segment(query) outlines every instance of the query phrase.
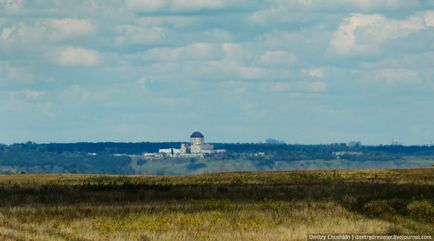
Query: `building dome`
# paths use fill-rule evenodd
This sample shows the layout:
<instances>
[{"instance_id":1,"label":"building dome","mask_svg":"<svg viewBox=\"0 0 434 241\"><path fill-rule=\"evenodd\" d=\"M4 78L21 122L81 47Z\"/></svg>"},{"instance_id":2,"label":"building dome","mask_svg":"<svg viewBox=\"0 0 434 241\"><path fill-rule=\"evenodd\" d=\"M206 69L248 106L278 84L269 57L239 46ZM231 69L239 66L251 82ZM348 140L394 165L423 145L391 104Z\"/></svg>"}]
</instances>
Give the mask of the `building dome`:
<instances>
[{"instance_id":1,"label":"building dome","mask_svg":"<svg viewBox=\"0 0 434 241\"><path fill-rule=\"evenodd\" d=\"M195 131L197 132L193 132L190 137L191 138L204 138L204 137L201 132Z\"/></svg>"}]
</instances>

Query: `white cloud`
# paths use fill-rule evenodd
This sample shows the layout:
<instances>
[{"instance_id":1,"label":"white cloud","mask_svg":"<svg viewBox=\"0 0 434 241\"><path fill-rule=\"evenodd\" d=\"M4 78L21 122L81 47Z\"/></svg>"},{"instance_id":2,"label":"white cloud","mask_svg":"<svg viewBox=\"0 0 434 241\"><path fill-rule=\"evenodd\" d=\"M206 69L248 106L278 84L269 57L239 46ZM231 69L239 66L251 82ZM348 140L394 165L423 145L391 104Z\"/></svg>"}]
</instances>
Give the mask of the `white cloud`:
<instances>
[{"instance_id":1,"label":"white cloud","mask_svg":"<svg viewBox=\"0 0 434 241\"><path fill-rule=\"evenodd\" d=\"M321 92L326 91L327 87L326 83L318 81L316 82L308 82L300 81L298 82L275 82L270 84L269 86L271 91L282 92L288 92L286 91L295 92L299 92L297 91L306 92Z\"/></svg>"},{"instance_id":2,"label":"white cloud","mask_svg":"<svg viewBox=\"0 0 434 241\"><path fill-rule=\"evenodd\" d=\"M365 0L349 1L341 0L339 1L355 7L360 10L364 11L368 11L384 9L388 10L407 9L413 7L419 7L420 5L420 1L416 0L410 0L406 1L398 0Z\"/></svg>"},{"instance_id":3,"label":"white cloud","mask_svg":"<svg viewBox=\"0 0 434 241\"><path fill-rule=\"evenodd\" d=\"M172 28L174 27L177 28L181 28L190 26L198 21L200 21L200 17L196 16L168 16L164 15L166 16L146 16L138 18L136 22L137 22L138 27L146 27L150 28L158 26L160 27L164 26L168 26Z\"/></svg>"},{"instance_id":4,"label":"white cloud","mask_svg":"<svg viewBox=\"0 0 434 241\"><path fill-rule=\"evenodd\" d=\"M190 11L210 9L219 9L224 7L224 4L222 0L149 0L145 1L139 0L126 0L126 4L127 8L133 11L150 12L154 12L160 10L166 10L168 9L172 11Z\"/></svg>"},{"instance_id":5,"label":"white cloud","mask_svg":"<svg viewBox=\"0 0 434 241\"><path fill-rule=\"evenodd\" d=\"M36 42L40 42L43 35L40 29L34 27L28 26L22 23L18 23L13 25L9 27L3 28L0 34L1 45L0 46L7 47L18 45L25 43Z\"/></svg>"},{"instance_id":6,"label":"white cloud","mask_svg":"<svg viewBox=\"0 0 434 241\"><path fill-rule=\"evenodd\" d=\"M219 0L172 0L171 3L171 8L177 10L193 10L212 9L219 9L223 7L224 6L223 1Z\"/></svg>"},{"instance_id":7,"label":"white cloud","mask_svg":"<svg viewBox=\"0 0 434 241\"><path fill-rule=\"evenodd\" d=\"M215 61L209 61L208 65L215 69L217 73L222 72L229 75L233 75L232 78L254 79L258 79L267 77L268 71L267 69L260 66L256 66L256 59L255 61L256 51L253 49L251 49L247 46L235 43L224 43L220 45L221 55L218 56L219 60Z\"/></svg>"},{"instance_id":8,"label":"white cloud","mask_svg":"<svg viewBox=\"0 0 434 241\"><path fill-rule=\"evenodd\" d=\"M11 51L16 48L24 49L34 51L38 49L37 45L48 45L53 42L87 36L94 32L94 27L92 23L86 20L65 18L67 19L51 19L39 20L30 25L22 22L16 23L8 27L3 28L0 32L0 49L7 51Z\"/></svg>"},{"instance_id":9,"label":"white cloud","mask_svg":"<svg viewBox=\"0 0 434 241\"><path fill-rule=\"evenodd\" d=\"M244 65L244 64L236 61L226 59L219 61L210 61L208 64L220 70L216 72L223 72L224 74L235 75L234 77L241 77L245 79L254 79L265 78L268 72L267 69L259 67L253 66Z\"/></svg>"},{"instance_id":10,"label":"white cloud","mask_svg":"<svg viewBox=\"0 0 434 241\"><path fill-rule=\"evenodd\" d=\"M267 69L255 66L249 66L239 62L226 59L219 61L212 61L208 62L209 66L216 68L216 73L224 73L225 75L229 75L233 78L238 78L240 77L246 79L258 79L267 77L267 73L268 73Z\"/></svg>"},{"instance_id":11,"label":"white cloud","mask_svg":"<svg viewBox=\"0 0 434 241\"><path fill-rule=\"evenodd\" d=\"M46 95L46 93L47 92L28 89L24 90L14 91L12 91L8 93L9 95L9 99L16 105L23 106L29 103L30 104L34 103L36 100Z\"/></svg>"},{"instance_id":12,"label":"white cloud","mask_svg":"<svg viewBox=\"0 0 434 241\"><path fill-rule=\"evenodd\" d=\"M425 25L430 27L434 27L434 11L426 11L424 16L425 24Z\"/></svg>"},{"instance_id":13,"label":"white cloud","mask_svg":"<svg viewBox=\"0 0 434 241\"><path fill-rule=\"evenodd\" d=\"M400 84L413 85L417 85L421 83L420 75L415 71L410 69L400 68L384 68L371 71L362 71L361 74L363 80L368 81L379 83L384 83L388 85L396 85Z\"/></svg>"},{"instance_id":14,"label":"white cloud","mask_svg":"<svg viewBox=\"0 0 434 241\"><path fill-rule=\"evenodd\" d=\"M7 103L7 106L10 111L26 114L29 117L33 115L32 113L35 112L42 114L45 117L51 118L55 118L56 116L53 103L45 101L47 100L48 93L44 91L35 90L31 89L24 89L26 90L9 91L8 94L9 99Z\"/></svg>"},{"instance_id":15,"label":"white cloud","mask_svg":"<svg viewBox=\"0 0 434 241\"><path fill-rule=\"evenodd\" d=\"M23 0L0 0L0 6L1 6L7 9L13 9L11 10L17 9L21 9L23 6Z\"/></svg>"},{"instance_id":16,"label":"white cloud","mask_svg":"<svg viewBox=\"0 0 434 241\"><path fill-rule=\"evenodd\" d=\"M94 26L91 22L87 20L66 18L64 19L51 19L40 21L36 26L49 36L49 39L54 40L61 40L69 38L77 37L86 36L94 32Z\"/></svg>"},{"instance_id":17,"label":"white cloud","mask_svg":"<svg viewBox=\"0 0 434 241\"><path fill-rule=\"evenodd\" d=\"M243 52L242 45L235 43L223 43L222 46L223 49L227 58L236 59L241 56L243 56Z\"/></svg>"},{"instance_id":18,"label":"white cloud","mask_svg":"<svg viewBox=\"0 0 434 241\"><path fill-rule=\"evenodd\" d=\"M78 103L82 103L86 101L92 94L89 90L84 87L80 85L72 85L66 89L62 95L62 96L71 101L75 103L80 102Z\"/></svg>"},{"instance_id":19,"label":"white cloud","mask_svg":"<svg viewBox=\"0 0 434 241\"><path fill-rule=\"evenodd\" d=\"M211 76L206 78L221 79L230 76L230 78L241 79L260 79L269 78L270 71L263 66L258 66L258 52L260 53L264 51L254 49L249 46L233 43L218 43L199 42L176 48L157 48L151 49L140 55L133 55L133 58L139 58L146 61L155 62L151 71L161 73L174 72L174 69L185 73L193 79L204 78L201 76ZM271 52L263 58L271 64L277 61L269 58L277 55L279 63L284 62L292 61L293 56L285 52ZM287 78L287 70L283 71L277 71L273 73L273 77L284 74ZM188 62L198 62L192 64Z\"/></svg>"},{"instance_id":20,"label":"white cloud","mask_svg":"<svg viewBox=\"0 0 434 241\"><path fill-rule=\"evenodd\" d=\"M151 83L155 81L152 77L146 76L142 76L137 82L142 90L144 91L148 91L150 90L148 85L150 84L148 83Z\"/></svg>"},{"instance_id":21,"label":"white cloud","mask_svg":"<svg viewBox=\"0 0 434 241\"><path fill-rule=\"evenodd\" d=\"M319 68L310 68L308 69L303 69L302 72L307 75L311 77L319 78L323 78L325 75L325 73L323 69Z\"/></svg>"},{"instance_id":22,"label":"white cloud","mask_svg":"<svg viewBox=\"0 0 434 241\"><path fill-rule=\"evenodd\" d=\"M147 44L157 42L165 38L165 32L163 28L157 27L146 27L131 25L123 25L118 27L117 26L117 31L118 35L116 38L116 42L123 44Z\"/></svg>"},{"instance_id":23,"label":"white cloud","mask_svg":"<svg viewBox=\"0 0 434 241\"><path fill-rule=\"evenodd\" d=\"M218 58L222 56L221 49L217 46L209 43L203 42L198 42L189 45L177 48L156 48L148 50L147 52L142 55L145 60L160 61L169 61L196 60L210 60Z\"/></svg>"},{"instance_id":24,"label":"white cloud","mask_svg":"<svg viewBox=\"0 0 434 241\"><path fill-rule=\"evenodd\" d=\"M50 118L55 118L57 115L55 111L54 112L54 107L53 103L49 102L45 102L47 103L41 103L36 105L36 108L43 114L47 117Z\"/></svg>"},{"instance_id":25,"label":"white cloud","mask_svg":"<svg viewBox=\"0 0 434 241\"><path fill-rule=\"evenodd\" d=\"M155 11L167 6L167 1L165 0L149 0L145 1L139 0L126 0L126 4L127 8L128 8L135 11L139 11L150 12Z\"/></svg>"},{"instance_id":26,"label":"white cloud","mask_svg":"<svg viewBox=\"0 0 434 241\"><path fill-rule=\"evenodd\" d=\"M99 64L100 62L100 58L99 53L93 50L83 48L75 47L70 47L63 49L58 55L56 60L57 64L65 66L94 66Z\"/></svg>"},{"instance_id":27,"label":"white cloud","mask_svg":"<svg viewBox=\"0 0 434 241\"><path fill-rule=\"evenodd\" d=\"M223 51L224 55L224 60L225 62L242 64L243 65L251 65L253 60L256 62L257 59L260 52L258 51L262 51L262 47L258 45L255 44L230 42L226 42L221 44L221 47Z\"/></svg>"},{"instance_id":28,"label":"white cloud","mask_svg":"<svg viewBox=\"0 0 434 241\"><path fill-rule=\"evenodd\" d=\"M209 35L211 40L215 41L228 42L233 40L233 37L231 33L230 32L219 29L215 29L208 32L206 33Z\"/></svg>"},{"instance_id":29,"label":"white cloud","mask_svg":"<svg viewBox=\"0 0 434 241\"><path fill-rule=\"evenodd\" d=\"M243 78L250 79L255 79L260 78L265 76L267 72L265 69L259 67L247 66L234 66L234 70L236 70Z\"/></svg>"},{"instance_id":30,"label":"white cloud","mask_svg":"<svg viewBox=\"0 0 434 241\"><path fill-rule=\"evenodd\" d=\"M273 91L279 92L280 91L287 91L291 89L292 88L290 83L282 82L275 82L277 83L272 83L270 86L270 90Z\"/></svg>"},{"instance_id":31,"label":"white cloud","mask_svg":"<svg viewBox=\"0 0 434 241\"><path fill-rule=\"evenodd\" d=\"M379 53L383 44L389 41L405 37L412 33L417 32L431 26L430 11L424 15L420 14L413 15L404 20L397 20L389 19L379 14L366 15L362 14L354 14L349 18L343 20L338 29L334 34L329 46L339 55L366 55Z\"/></svg>"},{"instance_id":32,"label":"white cloud","mask_svg":"<svg viewBox=\"0 0 434 241\"><path fill-rule=\"evenodd\" d=\"M260 63L271 66L282 66L289 65L295 62L296 58L295 55L292 54L286 51L266 51L260 58Z\"/></svg>"},{"instance_id":33,"label":"white cloud","mask_svg":"<svg viewBox=\"0 0 434 241\"><path fill-rule=\"evenodd\" d=\"M410 0L406 1L398 0L356 0L352 1L344 0L330 0L326 1L310 0L274 0L265 8L252 13L248 15L247 19L256 24L264 24L272 25L275 23L304 21L310 18L311 14L306 14L303 12L313 12L324 11L331 12L335 11L358 12L368 12L373 11L377 12L383 10L407 10L412 8L416 9L420 7L420 0Z\"/></svg>"},{"instance_id":34,"label":"white cloud","mask_svg":"<svg viewBox=\"0 0 434 241\"><path fill-rule=\"evenodd\" d=\"M183 97L169 96L164 95L161 91L155 88L156 83L158 86L157 80L155 80L152 76L144 75L137 80L137 83L145 95L149 98L148 100L150 103L151 101L153 105L159 105L157 106L163 105L172 106L181 105L185 104L185 98Z\"/></svg>"},{"instance_id":35,"label":"white cloud","mask_svg":"<svg viewBox=\"0 0 434 241\"><path fill-rule=\"evenodd\" d=\"M326 90L327 88L327 87L326 83L317 81L317 82L308 83L306 86L308 90L315 92L322 92Z\"/></svg>"},{"instance_id":36,"label":"white cloud","mask_svg":"<svg viewBox=\"0 0 434 241\"><path fill-rule=\"evenodd\" d=\"M382 59L378 61L370 62L366 62L361 65L364 69L367 69L389 68L395 69L404 68L417 70L417 69L421 70L426 69L432 69L432 64L434 61L434 51L425 51L421 52L408 53L397 56L392 56Z\"/></svg>"},{"instance_id":37,"label":"white cloud","mask_svg":"<svg viewBox=\"0 0 434 241\"><path fill-rule=\"evenodd\" d=\"M38 91L30 90L26 92L26 96L29 98L37 98L42 96L46 93L42 91Z\"/></svg>"},{"instance_id":38,"label":"white cloud","mask_svg":"<svg viewBox=\"0 0 434 241\"><path fill-rule=\"evenodd\" d=\"M27 71L21 68L13 66L10 64L6 62L0 62L0 81L8 81L8 80L24 82L33 82L35 78L35 76Z\"/></svg>"}]
</instances>

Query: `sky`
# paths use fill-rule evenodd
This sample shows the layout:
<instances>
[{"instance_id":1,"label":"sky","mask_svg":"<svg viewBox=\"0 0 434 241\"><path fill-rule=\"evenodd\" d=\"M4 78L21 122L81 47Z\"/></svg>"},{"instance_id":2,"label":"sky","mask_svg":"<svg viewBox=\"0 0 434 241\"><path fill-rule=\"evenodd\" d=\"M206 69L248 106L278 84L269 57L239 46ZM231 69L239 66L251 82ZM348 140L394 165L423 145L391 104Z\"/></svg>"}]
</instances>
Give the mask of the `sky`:
<instances>
[{"instance_id":1,"label":"sky","mask_svg":"<svg viewBox=\"0 0 434 241\"><path fill-rule=\"evenodd\" d=\"M434 139L434 1L416 0L144 0L81 0L69 1L47 0L0 0L0 143L37 142L123 141L128 142L155 141L187 141L193 131L200 130L208 142L259 142L269 138L304 144L347 142L354 140L367 144L389 144L395 139L406 145L431 143Z\"/></svg>"}]
</instances>

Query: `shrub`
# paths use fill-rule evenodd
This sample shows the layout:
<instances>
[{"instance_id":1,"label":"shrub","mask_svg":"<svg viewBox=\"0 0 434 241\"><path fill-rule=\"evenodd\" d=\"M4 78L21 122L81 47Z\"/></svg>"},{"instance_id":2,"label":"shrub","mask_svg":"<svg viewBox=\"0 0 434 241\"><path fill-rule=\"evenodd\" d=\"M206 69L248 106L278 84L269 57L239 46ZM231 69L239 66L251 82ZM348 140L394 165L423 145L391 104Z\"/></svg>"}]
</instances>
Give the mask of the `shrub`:
<instances>
[{"instance_id":1,"label":"shrub","mask_svg":"<svg viewBox=\"0 0 434 241\"><path fill-rule=\"evenodd\" d=\"M342 205L347 208L351 210L356 210L357 208L357 198L356 198L353 196L347 194L343 196L342 201Z\"/></svg>"},{"instance_id":2,"label":"shrub","mask_svg":"<svg viewBox=\"0 0 434 241\"><path fill-rule=\"evenodd\" d=\"M144 235L140 235L139 240L142 241L151 241L151 239L147 236L143 234Z\"/></svg>"},{"instance_id":3,"label":"shrub","mask_svg":"<svg viewBox=\"0 0 434 241\"><path fill-rule=\"evenodd\" d=\"M395 209L386 201L384 200L374 200L376 201L371 201L367 203L363 206L363 210L366 215L372 217L388 215L392 215L396 213Z\"/></svg>"},{"instance_id":4,"label":"shrub","mask_svg":"<svg viewBox=\"0 0 434 241\"><path fill-rule=\"evenodd\" d=\"M147 160L143 159L139 159L138 161L137 159L137 165L143 165L147 163Z\"/></svg>"},{"instance_id":5,"label":"shrub","mask_svg":"<svg viewBox=\"0 0 434 241\"><path fill-rule=\"evenodd\" d=\"M206 164L202 163L190 163L192 164L188 164L187 167L188 170L195 170L203 168L206 168L207 166Z\"/></svg>"},{"instance_id":6,"label":"shrub","mask_svg":"<svg viewBox=\"0 0 434 241\"><path fill-rule=\"evenodd\" d=\"M417 217L430 217L434 216L434 206L430 202L426 200L421 200L423 201L414 201L408 204L407 207L408 212L409 210L410 215Z\"/></svg>"},{"instance_id":7,"label":"shrub","mask_svg":"<svg viewBox=\"0 0 434 241\"><path fill-rule=\"evenodd\" d=\"M387 228L386 233L388 235L396 235L403 234L404 232L402 228L400 226L396 225L392 225Z\"/></svg>"}]
</instances>

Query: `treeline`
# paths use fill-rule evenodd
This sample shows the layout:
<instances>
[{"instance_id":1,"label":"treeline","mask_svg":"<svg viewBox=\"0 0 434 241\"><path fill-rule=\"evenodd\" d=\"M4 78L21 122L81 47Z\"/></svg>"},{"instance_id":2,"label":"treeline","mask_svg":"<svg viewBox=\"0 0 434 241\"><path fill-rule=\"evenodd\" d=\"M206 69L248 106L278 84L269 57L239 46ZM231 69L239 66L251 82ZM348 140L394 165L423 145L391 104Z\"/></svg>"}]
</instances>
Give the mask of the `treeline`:
<instances>
[{"instance_id":1,"label":"treeline","mask_svg":"<svg viewBox=\"0 0 434 241\"><path fill-rule=\"evenodd\" d=\"M60 143L40 144L29 142L20 144L0 145L0 173L94 173L117 174L136 174L138 170L142 173L171 175L186 174L201 170L206 171L273 170L292 168L316 168L312 161L321 161L322 166L336 167L336 160L347 160L346 164L363 163L369 163L367 167L384 166L384 163L400 161L403 165L409 158L423 160L431 166L434 160L434 147L424 146L349 146L345 144L313 145L303 145L239 143L214 143L215 149L226 149L228 152L208 155L203 158L176 158L163 158L149 162L139 157L127 155L139 155L145 152L157 152L161 148L179 148L181 142L166 142L116 143L112 142L96 143ZM311 161L309 165L305 161Z\"/></svg>"},{"instance_id":2,"label":"treeline","mask_svg":"<svg viewBox=\"0 0 434 241\"><path fill-rule=\"evenodd\" d=\"M116 156L106 153L101 153L97 155L93 155L83 152L70 151L54 152L49 152L41 145L26 143L28 144L19 144L7 146L4 145L0 146L0 173L96 173L119 174L131 174L133 171L130 166L131 159L126 156Z\"/></svg>"},{"instance_id":3,"label":"treeline","mask_svg":"<svg viewBox=\"0 0 434 241\"><path fill-rule=\"evenodd\" d=\"M224 149L235 152L294 152L315 154L322 153L330 153L342 151L367 152L387 153L391 154L422 155L434 155L434 146L420 145L409 146L397 145L388 145L366 146L358 145L360 146L349 146L345 143L325 144L312 145L294 144L281 144L245 143L242 144L238 143L232 143L226 144L220 143L216 143L215 146L218 149Z\"/></svg>"},{"instance_id":4,"label":"treeline","mask_svg":"<svg viewBox=\"0 0 434 241\"><path fill-rule=\"evenodd\" d=\"M330 156L333 152L346 151L395 154L416 155L434 155L434 146L415 146L389 145L367 146L349 146L344 143L313 145L291 144L275 144L253 143L214 143L215 149L225 149L229 152L238 153L255 153L259 152L274 153L294 153L301 156L318 157ZM28 142L26 143L7 145L0 145L0 151L5 150L31 150L41 152L55 152L59 153L70 152L99 153L116 154L120 153L125 154L141 154L145 152L157 152L161 148L179 148L182 142L143 142L133 143L111 142L102 142L92 143L88 142L70 143L58 143L40 144Z\"/></svg>"},{"instance_id":5,"label":"treeline","mask_svg":"<svg viewBox=\"0 0 434 241\"><path fill-rule=\"evenodd\" d=\"M144 152L157 152L161 148L179 148L181 142L151 142L129 143L104 142L90 143L86 142L72 143L57 143L39 144L31 142L23 143L8 145L10 146L4 145L0 146L0 150L3 149L13 149L11 150L22 149L31 150L41 152L54 152L58 153L71 152L95 153L120 154L118 153L127 154L141 154Z\"/></svg>"}]
</instances>

